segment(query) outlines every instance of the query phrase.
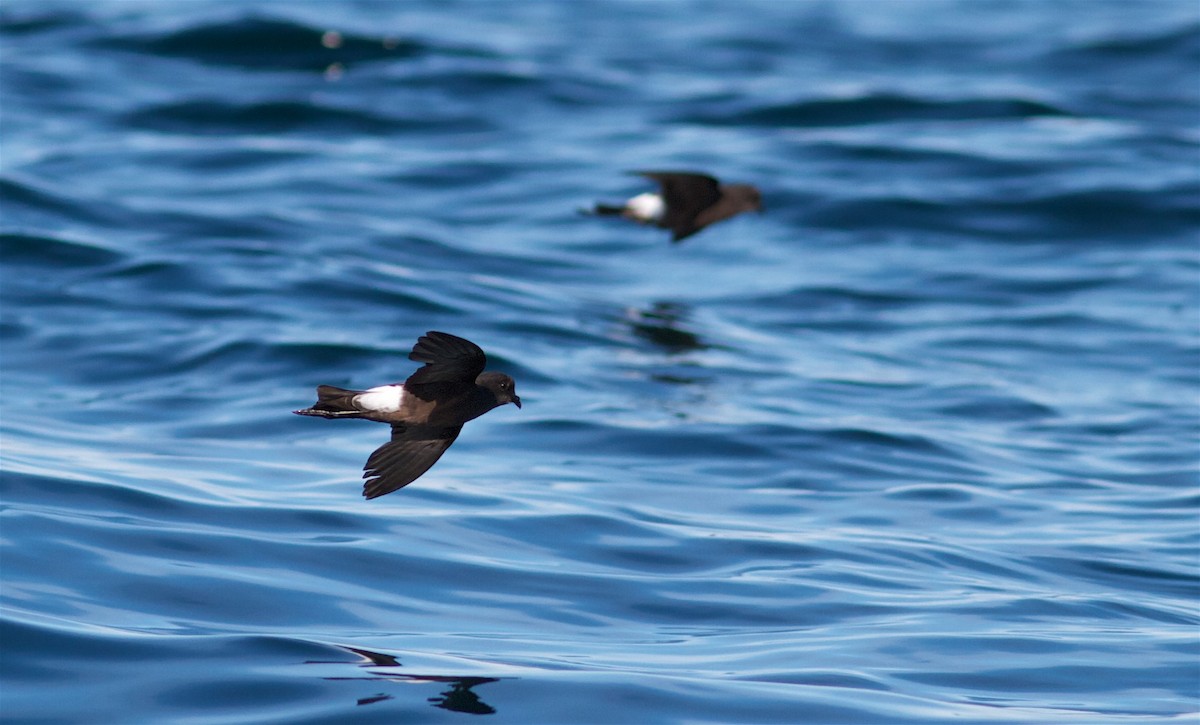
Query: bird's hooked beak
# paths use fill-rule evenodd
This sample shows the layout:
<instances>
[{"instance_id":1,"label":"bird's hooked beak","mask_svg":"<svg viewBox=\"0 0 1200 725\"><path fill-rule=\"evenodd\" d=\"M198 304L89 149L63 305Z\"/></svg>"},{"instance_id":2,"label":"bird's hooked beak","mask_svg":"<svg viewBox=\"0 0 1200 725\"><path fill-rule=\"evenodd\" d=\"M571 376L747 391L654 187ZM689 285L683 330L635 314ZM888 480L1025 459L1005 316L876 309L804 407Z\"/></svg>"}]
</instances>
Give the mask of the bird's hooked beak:
<instances>
[{"instance_id":1,"label":"bird's hooked beak","mask_svg":"<svg viewBox=\"0 0 1200 725\"><path fill-rule=\"evenodd\" d=\"M522 403L519 397L514 394L511 399L511 401L518 409L522 409Z\"/></svg>"}]
</instances>

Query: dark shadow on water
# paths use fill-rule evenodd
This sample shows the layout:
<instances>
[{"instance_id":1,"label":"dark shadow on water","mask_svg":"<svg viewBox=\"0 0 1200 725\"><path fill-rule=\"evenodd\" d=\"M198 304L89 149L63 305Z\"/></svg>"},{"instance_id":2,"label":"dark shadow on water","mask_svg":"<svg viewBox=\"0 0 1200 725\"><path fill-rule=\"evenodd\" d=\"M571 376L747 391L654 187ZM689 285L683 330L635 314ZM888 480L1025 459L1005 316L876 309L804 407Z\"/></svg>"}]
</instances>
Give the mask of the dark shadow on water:
<instances>
[{"instance_id":1,"label":"dark shadow on water","mask_svg":"<svg viewBox=\"0 0 1200 725\"><path fill-rule=\"evenodd\" d=\"M480 715L494 714L497 710L481 700L471 688L496 681L502 678L412 674L377 671L371 668L382 668L403 667L394 655L345 646L339 647L361 657L366 661L354 662L326 661L309 661L305 664L351 664L369 671L364 676L324 677L329 681L361 681L406 683L421 682L445 683L450 685L449 689L427 699L434 707L457 712ZM380 692L373 695L362 697L356 701L359 706L368 705L396 698L384 692Z\"/></svg>"},{"instance_id":2,"label":"dark shadow on water","mask_svg":"<svg viewBox=\"0 0 1200 725\"><path fill-rule=\"evenodd\" d=\"M364 667L368 666L387 667L398 667L402 666L396 657L391 655L347 646L343 648L366 659L367 663L358 663Z\"/></svg>"}]
</instances>

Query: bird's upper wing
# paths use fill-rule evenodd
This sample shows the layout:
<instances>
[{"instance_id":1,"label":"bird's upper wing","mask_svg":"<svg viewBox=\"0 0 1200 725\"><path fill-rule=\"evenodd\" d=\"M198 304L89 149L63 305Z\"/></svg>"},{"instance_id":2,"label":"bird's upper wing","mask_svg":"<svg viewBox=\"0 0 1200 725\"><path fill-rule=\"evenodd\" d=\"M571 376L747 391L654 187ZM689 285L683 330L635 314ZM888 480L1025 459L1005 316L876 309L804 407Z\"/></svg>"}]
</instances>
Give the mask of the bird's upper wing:
<instances>
[{"instance_id":1,"label":"bird's upper wing","mask_svg":"<svg viewBox=\"0 0 1200 725\"><path fill-rule=\"evenodd\" d=\"M636 173L659 183L666 208L659 226L673 230L675 242L699 229L694 223L698 214L718 201L721 197L718 180L708 175L682 172L641 171Z\"/></svg>"},{"instance_id":2,"label":"bird's upper wing","mask_svg":"<svg viewBox=\"0 0 1200 725\"><path fill-rule=\"evenodd\" d=\"M440 383L461 384L473 384L486 365L486 356L481 348L468 340L444 332L430 331L419 338L408 358L426 364L410 376L405 383L406 389L412 390L423 385Z\"/></svg>"},{"instance_id":3,"label":"bird's upper wing","mask_svg":"<svg viewBox=\"0 0 1200 725\"><path fill-rule=\"evenodd\" d=\"M364 481L363 496L368 499L376 498L404 487L421 476L436 462L455 440L461 430L461 426L450 428L433 428L422 426L407 426L403 424L393 424L391 440L373 452L364 467Z\"/></svg>"}]
</instances>

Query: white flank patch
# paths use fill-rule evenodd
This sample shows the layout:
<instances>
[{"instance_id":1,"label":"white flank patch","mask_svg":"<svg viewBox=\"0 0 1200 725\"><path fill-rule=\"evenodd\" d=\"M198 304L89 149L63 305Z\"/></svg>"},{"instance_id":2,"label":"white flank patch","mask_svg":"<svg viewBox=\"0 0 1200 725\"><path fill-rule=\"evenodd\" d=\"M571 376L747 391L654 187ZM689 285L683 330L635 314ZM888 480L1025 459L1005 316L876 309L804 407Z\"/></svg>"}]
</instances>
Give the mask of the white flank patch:
<instances>
[{"instance_id":1,"label":"white flank patch","mask_svg":"<svg viewBox=\"0 0 1200 725\"><path fill-rule=\"evenodd\" d=\"M364 411L381 412L388 413L398 411L401 407L405 392L402 385L387 385L371 388L354 397L354 405Z\"/></svg>"},{"instance_id":2,"label":"white flank patch","mask_svg":"<svg viewBox=\"0 0 1200 725\"><path fill-rule=\"evenodd\" d=\"M626 204L626 208L630 216L641 221L660 221L665 211L665 205L661 196L655 193L647 192L629 199Z\"/></svg>"}]
</instances>

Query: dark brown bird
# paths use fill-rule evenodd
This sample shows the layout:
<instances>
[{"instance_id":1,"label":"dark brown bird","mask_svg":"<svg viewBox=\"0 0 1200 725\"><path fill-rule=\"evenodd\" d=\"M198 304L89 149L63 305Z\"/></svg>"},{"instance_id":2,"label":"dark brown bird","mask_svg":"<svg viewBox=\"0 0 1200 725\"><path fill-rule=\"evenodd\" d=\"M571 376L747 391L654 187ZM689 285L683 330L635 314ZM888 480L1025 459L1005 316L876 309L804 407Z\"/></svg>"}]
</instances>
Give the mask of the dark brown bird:
<instances>
[{"instance_id":1,"label":"dark brown bird","mask_svg":"<svg viewBox=\"0 0 1200 725\"><path fill-rule=\"evenodd\" d=\"M334 418L359 418L392 424L391 440L373 452L364 467L364 497L372 499L402 488L427 472L455 440L465 423L507 402L521 407L513 379L504 373L484 372L486 357L482 349L468 340L444 332L430 331L418 340L408 358L425 364L401 384L384 385L360 391L321 385L317 387L318 400L312 407L294 412L300 415Z\"/></svg>"},{"instance_id":2,"label":"dark brown bird","mask_svg":"<svg viewBox=\"0 0 1200 725\"><path fill-rule=\"evenodd\" d=\"M657 181L660 187L659 193L649 192L637 195L621 205L597 204L592 212L598 215L618 215L645 224L652 224L672 231L672 242L679 242L709 225L747 211L762 211L761 194L756 187L744 184L721 185L713 176L688 172L640 171L632 173Z\"/></svg>"}]
</instances>

